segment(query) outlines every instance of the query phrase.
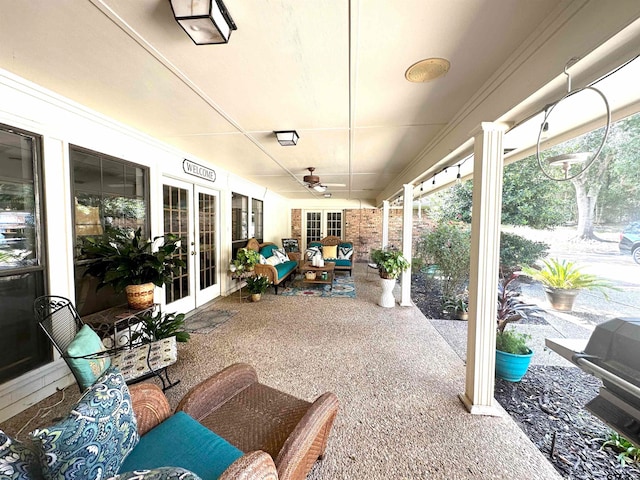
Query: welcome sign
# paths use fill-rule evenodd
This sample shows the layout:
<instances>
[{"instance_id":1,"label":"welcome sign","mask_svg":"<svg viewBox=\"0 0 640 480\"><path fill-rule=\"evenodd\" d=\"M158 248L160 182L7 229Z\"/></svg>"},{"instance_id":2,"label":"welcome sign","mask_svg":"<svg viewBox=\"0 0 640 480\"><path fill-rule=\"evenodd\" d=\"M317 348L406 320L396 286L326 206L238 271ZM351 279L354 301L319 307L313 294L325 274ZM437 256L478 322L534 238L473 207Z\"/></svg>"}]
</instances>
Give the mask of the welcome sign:
<instances>
[{"instance_id":1,"label":"welcome sign","mask_svg":"<svg viewBox=\"0 0 640 480\"><path fill-rule=\"evenodd\" d=\"M215 182L216 178L216 174L214 170L200 165L187 159L183 159L183 171L188 174L210 181Z\"/></svg>"}]
</instances>

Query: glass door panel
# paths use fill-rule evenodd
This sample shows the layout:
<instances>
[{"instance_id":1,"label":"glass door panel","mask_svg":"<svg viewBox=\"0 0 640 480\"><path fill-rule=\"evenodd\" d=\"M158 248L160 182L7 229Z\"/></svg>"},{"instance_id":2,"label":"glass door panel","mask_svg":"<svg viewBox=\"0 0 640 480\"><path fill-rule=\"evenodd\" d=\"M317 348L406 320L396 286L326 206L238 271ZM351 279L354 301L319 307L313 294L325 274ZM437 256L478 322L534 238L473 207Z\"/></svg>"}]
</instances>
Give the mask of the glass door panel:
<instances>
[{"instance_id":1,"label":"glass door panel","mask_svg":"<svg viewBox=\"0 0 640 480\"><path fill-rule=\"evenodd\" d=\"M220 295L220 284L218 276L219 254L218 221L219 221L217 192L196 186L197 200L195 211L198 215L197 230L197 243L195 250L197 254L197 270L199 274L196 298L197 307Z\"/></svg>"},{"instance_id":2,"label":"glass door panel","mask_svg":"<svg viewBox=\"0 0 640 480\"><path fill-rule=\"evenodd\" d=\"M308 246L310 242L314 242L319 241L323 238L322 229L322 212L318 211L306 211L306 225L305 230L306 234L305 239L305 246Z\"/></svg>"},{"instance_id":3,"label":"glass door panel","mask_svg":"<svg viewBox=\"0 0 640 480\"><path fill-rule=\"evenodd\" d=\"M189 275L192 267L189 260L190 229L189 220L190 215L189 209L191 192L187 189L165 184L163 190L164 234L171 233L181 238L183 247L180 252L179 257L185 262L186 266L179 269L179 273L173 276L173 281L165 286L165 300L166 304L172 303L190 296L191 292L189 279Z\"/></svg>"}]
</instances>

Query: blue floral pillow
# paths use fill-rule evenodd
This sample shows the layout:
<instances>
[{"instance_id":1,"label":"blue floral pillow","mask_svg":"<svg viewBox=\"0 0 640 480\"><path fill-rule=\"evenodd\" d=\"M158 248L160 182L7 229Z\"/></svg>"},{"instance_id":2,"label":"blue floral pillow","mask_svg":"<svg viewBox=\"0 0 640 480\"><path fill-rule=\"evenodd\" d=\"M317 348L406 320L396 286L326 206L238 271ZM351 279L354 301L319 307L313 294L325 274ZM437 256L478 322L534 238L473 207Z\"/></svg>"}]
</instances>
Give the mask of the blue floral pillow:
<instances>
[{"instance_id":1,"label":"blue floral pillow","mask_svg":"<svg viewBox=\"0 0 640 480\"><path fill-rule=\"evenodd\" d=\"M28 446L7 436L4 432L0 431L0 478L11 480L36 480L42 478L41 471L37 454Z\"/></svg>"},{"instance_id":2,"label":"blue floral pillow","mask_svg":"<svg viewBox=\"0 0 640 480\"><path fill-rule=\"evenodd\" d=\"M161 467L150 470L138 470L131 472L122 473L106 480L201 480L201 478L192 472L178 467Z\"/></svg>"},{"instance_id":3,"label":"blue floral pillow","mask_svg":"<svg viewBox=\"0 0 640 480\"><path fill-rule=\"evenodd\" d=\"M34 430L30 435L39 454L43 475L46 480L93 479L107 478L117 474L123 461L137 443L139 439L135 417L132 407L129 391L121 374L116 368L110 367L104 374L81 398L68 417L52 427Z\"/></svg>"}]
</instances>

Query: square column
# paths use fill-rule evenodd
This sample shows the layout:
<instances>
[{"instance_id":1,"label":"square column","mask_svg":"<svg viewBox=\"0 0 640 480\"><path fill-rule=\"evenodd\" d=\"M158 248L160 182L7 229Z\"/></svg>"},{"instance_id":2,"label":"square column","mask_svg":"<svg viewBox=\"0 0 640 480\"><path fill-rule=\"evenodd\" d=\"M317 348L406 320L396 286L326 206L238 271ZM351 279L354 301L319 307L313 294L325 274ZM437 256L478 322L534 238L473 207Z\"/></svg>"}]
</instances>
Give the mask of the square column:
<instances>
[{"instance_id":1,"label":"square column","mask_svg":"<svg viewBox=\"0 0 640 480\"><path fill-rule=\"evenodd\" d=\"M472 218L471 239L471 260L469 290L469 311L465 392L459 397L471 414L500 415L494 403L496 325L499 270L499 255L503 170L504 165L502 141L506 125L491 123L482 123L477 131L473 132L475 141L474 152Z\"/></svg>"},{"instance_id":2,"label":"square column","mask_svg":"<svg viewBox=\"0 0 640 480\"><path fill-rule=\"evenodd\" d=\"M403 212L402 245L402 250L404 258L410 263L412 258L412 232L413 190L414 188L412 184L403 184ZM400 306L412 306L411 295L411 266L401 274L401 297Z\"/></svg>"}]
</instances>

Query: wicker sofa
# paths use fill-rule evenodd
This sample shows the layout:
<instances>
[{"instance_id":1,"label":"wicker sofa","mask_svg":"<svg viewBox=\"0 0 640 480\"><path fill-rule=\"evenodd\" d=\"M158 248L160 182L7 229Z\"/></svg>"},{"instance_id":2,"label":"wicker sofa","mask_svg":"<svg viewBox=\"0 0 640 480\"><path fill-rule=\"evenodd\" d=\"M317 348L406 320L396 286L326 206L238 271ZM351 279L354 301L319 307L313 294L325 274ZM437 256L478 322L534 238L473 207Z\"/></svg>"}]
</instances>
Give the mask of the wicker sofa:
<instances>
[{"instance_id":1,"label":"wicker sofa","mask_svg":"<svg viewBox=\"0 0 640 480\"><path fill-rule=\"evenodd\" d=\"M254 268L256 275L262 275L266 276L274 287L276 296L278 291L278 286L285 283L289 278L293 278L298 265L299 253L296 257L293 253L288 253L290 260L275 265L265 264L256 264ZM255 238L251 238L247 244L246 248L256 251L266 258L270 258L274 256L274 251L279 247L273 243L268 242L264 243L259 243Z\"/></svg>"},{"instance_id":2,"label":"wicker sofa","mask_svg":"<svg viewBox=\"0 0 640 480\"><path fill-rule=\"evenodd\" d=\"M31 431L29 442L19 442L0 431L0 474L9 473L9 478L31 479L50 478L109 478L113 480L232 480L302 480L325 451L328 437L338 409L338 399L328 391L311 403L259 383L254 369L246 364L234 364L196 385L182 398L174 414L162 390L154 383L141 383L127 387L122 375L115 367L109 367L81 397L67 417L52 425Z\"/></svg>"},{"instance_id":3,"label":"wicker sofa","mask_svg":"<svg viewBox=\"0 0 640 480\"><path fill-rule=\"evenodd\" d=\"M341 240L338 236L326 236L318 242L309 242L305 255L307 260L310 260L310 254L315 251L322 255L324 260L335 263L334 269L337 271L341 270L349 272L349 275L352 275L352 270L355 263L355 251L351 242ZM336 256L332 255L328 256L323 253L324 247L332 247L336 246ZM350 251L350 253L346 253L341 256L340 251L342 248L344 252Z\"/></svg>"}]
</instances>

